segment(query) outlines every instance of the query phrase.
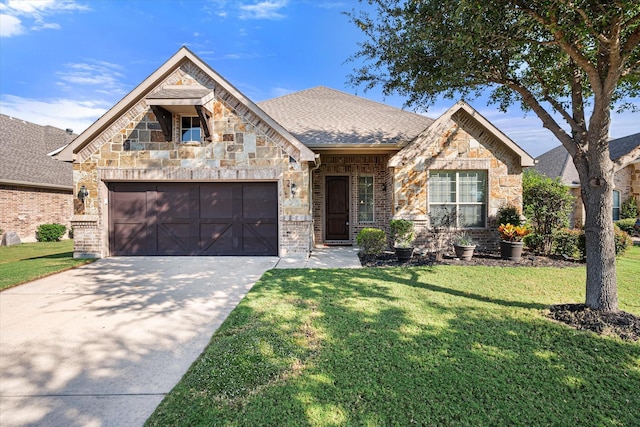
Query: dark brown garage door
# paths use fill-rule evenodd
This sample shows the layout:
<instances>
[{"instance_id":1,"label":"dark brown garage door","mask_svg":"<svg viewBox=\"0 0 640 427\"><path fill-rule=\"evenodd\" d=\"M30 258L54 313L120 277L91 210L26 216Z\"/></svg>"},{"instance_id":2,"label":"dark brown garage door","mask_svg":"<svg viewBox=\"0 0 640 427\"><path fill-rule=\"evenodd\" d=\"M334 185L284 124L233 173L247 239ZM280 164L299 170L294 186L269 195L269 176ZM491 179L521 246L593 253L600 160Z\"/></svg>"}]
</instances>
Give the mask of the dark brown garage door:
<instances>
[{"instance_id":1,"label":"dark brown garage door","mask_svg":"<svg viewBox=\"0 0 640 427\"><path fill-rule=\"evenodd\" d=\"M109 183L109 191L109 234L111 255L277 255L278 230L277 223L277 183Z\"/></svg>"}]
</instances>

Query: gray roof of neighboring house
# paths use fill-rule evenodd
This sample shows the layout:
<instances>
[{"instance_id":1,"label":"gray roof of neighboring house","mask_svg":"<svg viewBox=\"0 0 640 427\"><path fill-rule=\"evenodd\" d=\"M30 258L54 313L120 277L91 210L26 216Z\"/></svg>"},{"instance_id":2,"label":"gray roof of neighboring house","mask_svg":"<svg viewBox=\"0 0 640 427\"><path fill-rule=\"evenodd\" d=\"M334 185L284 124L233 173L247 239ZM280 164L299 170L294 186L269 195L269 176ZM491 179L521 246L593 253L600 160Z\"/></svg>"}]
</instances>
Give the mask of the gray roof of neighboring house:
<instances>
[{"instance_id":1,"label":"gray roof of neighboring house","mask_svg":"<svg viewBox=\"0 0 640 427\"><path fill-rule=\"evenodd\" d=\"M428 127L434 120L430 118L323 86L319 86L258 103L258 106L307 146L311 148L330 147L334 145L373 144L378 145L403 145L409 142Z\"/></svg>"},{"instance_id":2,"label":"gray roof of neighboring house","mask_svg":"<svg viewBox=\"0 0 640 427\"><path fill-rule=\"evenodd\" d=\"M2 114L0 114L0 182L21 185L32 185L37 187L54 188L72 188L72 164L58 161L47 155L53 151L69 143L77 135L70 135L64 130L49 126L43 126L28 122Z\"/></svg>"},{"instance_id":3,"label":"gray roof of neighboring house","mask_svg":"<svg viewBox=\"0 0 640 427\"><path fill-rule=\"evenodd\" d=\"M561 145L536 158L536 163L534 169L547 176L554 178L559 177L564 184L569 185L574 185L579 184L579 176L571 157L565 147ZM610 159L615 160L628 153L634 148L640 145L640 133L631 135L611 140L609 141Z\"/></svg>"}]
</instances>

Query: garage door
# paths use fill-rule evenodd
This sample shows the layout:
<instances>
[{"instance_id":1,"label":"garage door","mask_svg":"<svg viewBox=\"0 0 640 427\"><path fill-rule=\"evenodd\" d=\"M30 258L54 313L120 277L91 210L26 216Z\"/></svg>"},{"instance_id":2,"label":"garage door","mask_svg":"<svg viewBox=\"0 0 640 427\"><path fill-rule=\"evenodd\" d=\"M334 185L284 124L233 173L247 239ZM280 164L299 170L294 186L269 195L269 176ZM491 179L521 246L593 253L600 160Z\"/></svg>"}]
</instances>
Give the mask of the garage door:
<instances>
[{"instance_id":1,"label":"garage door","mask_svg":"<svg viewBox=\"0 0 640 427\"><path fill-rule=\"evenodd\" d=\"M277 255L278 230L277 223L277 183L109 183L109 235L111 255Z\"/></svg>"}]
</instances>

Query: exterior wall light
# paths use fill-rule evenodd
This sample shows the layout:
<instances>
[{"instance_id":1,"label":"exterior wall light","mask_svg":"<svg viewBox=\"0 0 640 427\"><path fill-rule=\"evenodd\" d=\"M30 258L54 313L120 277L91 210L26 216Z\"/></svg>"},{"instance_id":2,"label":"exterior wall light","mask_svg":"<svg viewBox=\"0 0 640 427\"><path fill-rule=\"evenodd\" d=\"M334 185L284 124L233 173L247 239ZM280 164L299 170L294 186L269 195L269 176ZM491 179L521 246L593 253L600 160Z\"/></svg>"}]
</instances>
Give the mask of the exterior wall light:
<instances>
[{"instance_id":1,"label":"exterior wall light","mask_svg":"<svg viewBox=\"0 0 640 427\"><path fill-rule=\"evenodd\" d=\"M80 189L77 195L78 199L82 202L84 203L84 199L89 195L89 193L85 185L83 184Z\"/></svg>"}]
</instances>

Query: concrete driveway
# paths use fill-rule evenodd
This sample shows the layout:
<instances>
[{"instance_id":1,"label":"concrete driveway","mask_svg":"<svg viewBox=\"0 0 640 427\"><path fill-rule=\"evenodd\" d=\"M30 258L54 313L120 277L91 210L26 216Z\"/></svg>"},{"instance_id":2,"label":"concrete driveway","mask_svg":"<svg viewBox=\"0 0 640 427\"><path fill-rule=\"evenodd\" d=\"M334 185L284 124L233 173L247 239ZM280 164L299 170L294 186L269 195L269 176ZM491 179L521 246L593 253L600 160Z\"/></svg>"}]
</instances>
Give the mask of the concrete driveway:
<instances>
[{"instance_id":1,"label":"concrete driveway","mask_svg":"<svg viewBox=\"0 0 640 427\"><path fill-rule=\"evenodd\" d=\"M279 263L276 257L117 257L100 260L92 264L0 292L0 425L4 427L32 425L59 426L140 426L203 350L212 334L262 274Z\"/></svg>"}]
</instances>

